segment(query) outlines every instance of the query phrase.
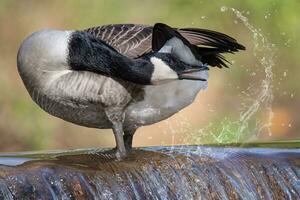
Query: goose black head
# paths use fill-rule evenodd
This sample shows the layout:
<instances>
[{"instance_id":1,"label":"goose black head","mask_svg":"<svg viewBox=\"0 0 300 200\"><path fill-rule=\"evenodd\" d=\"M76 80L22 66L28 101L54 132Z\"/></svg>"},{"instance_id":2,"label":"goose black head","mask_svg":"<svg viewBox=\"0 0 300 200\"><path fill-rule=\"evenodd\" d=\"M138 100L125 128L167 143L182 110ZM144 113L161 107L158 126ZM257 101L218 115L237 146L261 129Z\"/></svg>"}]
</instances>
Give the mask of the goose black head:
<instances>
[{"instance_id":1,"label":"goose black head","mask_svg":"<svg viewBox=\"0 0 300 200\"><path fill-rule=\"evenodd\" d=\"M207 71L208 69L207 65L202 63L197 56L192 47L192 45L175 30L168 26L164 24L159 23L154 26L153 30L152 41L152 48L153 52L149 58L154 67L151 79L151 83L158 83L163 82L167 80L182 79L196 80L201 81L206 81L208 77L208 73L203 73L203 71Z\"/></svg>"}]
</instances>

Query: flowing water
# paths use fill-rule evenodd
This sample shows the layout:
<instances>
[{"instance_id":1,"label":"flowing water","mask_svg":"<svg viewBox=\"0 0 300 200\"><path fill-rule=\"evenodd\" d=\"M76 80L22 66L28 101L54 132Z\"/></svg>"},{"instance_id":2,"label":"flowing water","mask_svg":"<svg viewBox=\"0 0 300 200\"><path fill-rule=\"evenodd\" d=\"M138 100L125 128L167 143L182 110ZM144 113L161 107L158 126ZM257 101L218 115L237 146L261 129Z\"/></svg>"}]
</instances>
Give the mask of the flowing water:
<instances>
[{"instance_id":1,"label":"flowing water","mask_svg":"<svg viewBox=\"0 0 300 200\"><path fill-rule=\"evenodd\" d=\"M0 199L121 199L138 199L142 200L153 199L160 199L164 200L171 199L263 199L300 199L300 151L296 149L244 148L228 147L209 147L183 146L181 147L154 147L135 150L123 161L116 161L113 152L93 149L51 153L37 153L9 155L0 155Z\"/></svg>"}]
</instances>

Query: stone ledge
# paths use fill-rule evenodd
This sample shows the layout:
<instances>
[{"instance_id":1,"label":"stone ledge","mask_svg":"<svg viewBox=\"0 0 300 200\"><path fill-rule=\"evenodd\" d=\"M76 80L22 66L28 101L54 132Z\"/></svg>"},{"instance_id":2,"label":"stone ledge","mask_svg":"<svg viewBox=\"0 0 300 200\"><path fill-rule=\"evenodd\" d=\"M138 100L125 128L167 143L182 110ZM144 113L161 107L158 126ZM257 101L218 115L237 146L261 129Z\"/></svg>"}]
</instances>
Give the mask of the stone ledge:
<instances>
[{"instance_id":1,"label":"stone ledge","mask_svg":"<svg viewBox=\"0 0 300 200\"><path fill-rule=\"evenodd\" d=\"M180 146L178 147L159 147L136 149L124 161L118 161L114 159L112 151L103 151L94 149L49 153L25 153L14 155L0 155L0 199L143 199L201 199L248 199L300 199L300 149L238 148L192 146Z\"/></svg>"}]
</instances>

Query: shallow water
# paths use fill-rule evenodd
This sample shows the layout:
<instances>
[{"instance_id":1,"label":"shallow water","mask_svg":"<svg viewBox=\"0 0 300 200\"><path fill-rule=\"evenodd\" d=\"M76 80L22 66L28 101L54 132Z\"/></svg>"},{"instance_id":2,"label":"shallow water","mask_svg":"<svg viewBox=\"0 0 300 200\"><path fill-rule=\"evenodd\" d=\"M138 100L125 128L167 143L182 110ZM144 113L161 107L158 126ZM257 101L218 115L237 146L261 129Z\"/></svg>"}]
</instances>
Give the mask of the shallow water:
<instances>
[{"instance_id":1,"label":"shallow water","mask_svg":"<svg viewBox=\"0 0 300 200\"><path fill-rule=\"evenodd\" d=\"M0 156L0 199L101 199L293 199L300 198L300 149L251 148L196 146L177 146L175 147L156 147L136 149L123 161L117 161L112 151L108 150L92 149L56 152L40 152L5 155Z\"/></svg>"}]
</instances>

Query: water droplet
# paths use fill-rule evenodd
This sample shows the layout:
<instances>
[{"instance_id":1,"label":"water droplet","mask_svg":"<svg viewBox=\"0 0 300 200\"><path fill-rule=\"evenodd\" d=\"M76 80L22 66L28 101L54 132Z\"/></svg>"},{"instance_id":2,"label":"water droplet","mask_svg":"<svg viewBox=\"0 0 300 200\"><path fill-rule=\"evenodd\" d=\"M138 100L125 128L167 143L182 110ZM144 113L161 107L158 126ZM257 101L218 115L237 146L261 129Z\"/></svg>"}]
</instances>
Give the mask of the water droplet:
<instances>
[{"instance_id":1,"label":"water droplet","mask_svg":"<svg viewBox=\"0 0 300 200\"><path fill-rule=\"evenodd\" d=\"M247 17L250 15L250 11L240 11L230 7L222 6L220 8L221 12L231 11L235 14L236 18L232 20L232 23L237 23L246 27L252 35L253 43L253 55L258 62L254 65L261 68L261 70L254 71L246 65L244 69L250 77L251 75L253 80L258 72L260 76L265 76L262 80L261 88L254 88L256 85L249 90L234 84L227 84L228 86L242 92L237 95L240 97L245 98L246 102L241 102L243 109L240 113L240 118L234 121L225 117L221 120L220 124L221 129L215 127L216 123L209 123L209 125L202 129L195 131L197 138L202 139L202 136L198 136L201 134L209 135L216 142L224 142L224 140L228 140L227 133L232 132L232 129L237 132L235 141L239 141L241 139L240 135L247 132L250 133L250 130L263 130L265 126L268 130L267 132L270 137L272 134L271 130L272 110L271 106L272 102L272 89L280 91L282 90L278 88L279 84L275 85L278 87L272 87L272 81L273 77L272 68L274 65L273 57L274 59L273 50L274 44L270 43L265 36L270 35L269 33L263 34L263 30L252 25ZM257 123L254 128L250 126L249 122L256 117L259 112L265 110L269 111L268 118L268 122L261 124ZM271 13L266 13L262 16L268 19L271 17ZM207 108L208 112L211 112L215 110L214 108ZM289 126L287 122L285 126ZM282 76L278 78L284 78ZM260 131L257 132L260 134Z\"/></svg>"},{"instance_id":2,"label":"water droplet","mask_svg":"<svg viewBox=\"0 0 300 200\"><path fill-rule=\"evenodd\" d=\"M288 126L290 129L292 127L291 123L289 123Z\"/></svg>"},{"instance_id":3,"label":"water droplet","mask_svg":"<svg viewBox=\"0 0 300 200\"><path fill-rule=\"evenodd\" d=\"M290 96L292 99L294 96L293 92Z\"/></svg>"},{"instance_id":4,"label":"water droplet","mask_svg":"<svg viewBox=\"0 0 300 200\"><path fill-rule=\"evenodd\" d=\"M285 71L283 74L284 78L285 77L287 76L287 72Z\"/></svg>"},{"instance_id":5,"label":"water droplet","mask_svg":"<svg viewBox=\"0 0 300 200\"><path fill-rule=\"evenodd\" d=\"M221 8L221 12L224 12L228 10L229 9L225 6L222 6Z\"/></svg>"},{"instance_id":6,"label":"water droplet","mask_svg":"<svg viewBox=\"0 0 300 200\"><path fill-rule=\"evenodd\" d=\"M205 19L207 17L205 16L201 16L201 19Z\"/></svg>"}]
</instances>

